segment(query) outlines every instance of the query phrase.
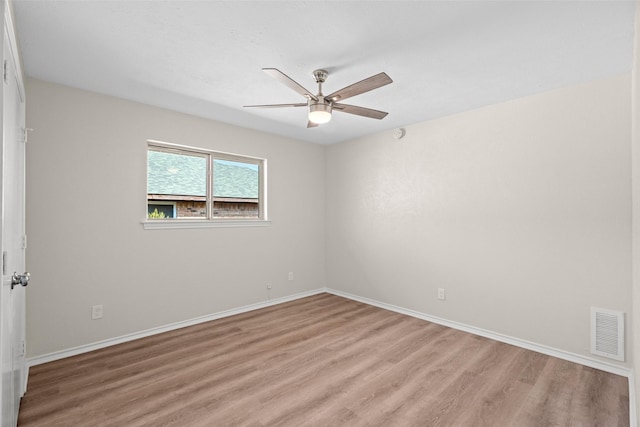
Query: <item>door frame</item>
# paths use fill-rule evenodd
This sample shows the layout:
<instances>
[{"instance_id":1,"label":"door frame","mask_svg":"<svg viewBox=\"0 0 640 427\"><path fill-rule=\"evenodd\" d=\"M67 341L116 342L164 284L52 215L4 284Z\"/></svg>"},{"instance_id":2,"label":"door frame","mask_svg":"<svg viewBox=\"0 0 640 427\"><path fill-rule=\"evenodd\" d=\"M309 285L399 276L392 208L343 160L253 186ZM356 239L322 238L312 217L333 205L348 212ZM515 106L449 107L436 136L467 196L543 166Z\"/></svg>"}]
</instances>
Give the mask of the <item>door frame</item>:
<instances>
[{"instance_id":1,"label":"door frame","mask_svg":"<svg viewBox=\"0 0 640 427\"><path fill-rule=\"evenodd\" d=\"M20 53L15 24L15 18L12 3L13 0L2 0L4 3L4 35L7 39L13 61L16 82L19 96L22 101L22 106L23 124L22 128L16 130L21 137L22 143L20 146L22 165L19 179L22 181L20 186L21 192L20 197L21 201L22 225L21 233L22 237L23 261L23 267L26 268L26 156L26 146L28 130L26 127L26 93L22 61ZM18 332L23 343L21 351L22 355L20 370L22 374L20 381L21 386L19 392L21 398L26 392L28 376L28 370L26 362L26 338L25 321L24 317L21 326L22 330ZM25 316L25 308L23 305L22 310L22 315ZM6 125L2 120L2 130ZM22 274L25 270L17 272Z\"/></svg>"}]
</instances>

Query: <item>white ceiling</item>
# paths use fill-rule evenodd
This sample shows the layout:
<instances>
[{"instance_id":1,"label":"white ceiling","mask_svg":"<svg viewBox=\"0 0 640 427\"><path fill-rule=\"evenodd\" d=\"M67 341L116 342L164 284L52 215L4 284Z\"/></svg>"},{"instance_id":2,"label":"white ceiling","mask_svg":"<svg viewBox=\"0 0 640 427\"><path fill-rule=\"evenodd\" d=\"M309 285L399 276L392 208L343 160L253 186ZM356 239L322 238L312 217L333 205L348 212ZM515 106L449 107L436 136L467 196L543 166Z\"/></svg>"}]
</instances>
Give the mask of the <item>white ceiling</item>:
<instances>
[{"instance_id":1,"label":"white ceiling","mask_svg":"<svg viewBox=\"0 0 640 427\"><path fill-rule=\"evenodd\" d=\"M216 1L91 1L15 0L16 22L27 76L124 98L310 142L330 144L572 84L589 81L631 71L635 1ZM304 98L261 71L265 67L278 68L315 94L316 88L311 71L321 67L331 72L323 90L326 94L385 70L394 83L350 99L347 103L390 112L382 121L335 112L330 123L308 130L305 108L271 109L244 109L242 105L305 102Z\"/></svg>"}]
</instances>

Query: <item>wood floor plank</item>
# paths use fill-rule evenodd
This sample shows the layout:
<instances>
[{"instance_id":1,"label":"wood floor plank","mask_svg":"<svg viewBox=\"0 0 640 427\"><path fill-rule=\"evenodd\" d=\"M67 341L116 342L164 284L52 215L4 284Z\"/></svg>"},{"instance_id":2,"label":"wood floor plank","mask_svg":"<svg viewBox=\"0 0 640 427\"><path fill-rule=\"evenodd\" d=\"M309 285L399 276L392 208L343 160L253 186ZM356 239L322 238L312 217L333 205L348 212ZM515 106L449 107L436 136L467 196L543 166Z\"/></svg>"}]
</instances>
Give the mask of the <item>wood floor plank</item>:
<instances>
[{"instance_id":1,"label":"wood floor plank","mask_svg":"<svg viewBox=\"0 0 640 427\"><path fill-rule=\"evenodd\" d=\"M530 393L532 385L521 380L523 371L529 371L528 359L529 351L513 347L502 347L505 353L504 366L495 366L494 372L487 373L487 380L477 392L477 399L472 402L473 409L465 412L458 421L460 425L493 426L504 426L508 425L517 412L519 403Z\"/></svg>"},{"instance_id":2,"label":"wood floor plank","mask_svg":"<svg viewBox=\"0 0 640 427\"><path fill-rule=\"evenodd\" d=\"M629 426L628 382L625 378L328 294L322 294L141 339L31 368L27 393L20 404L19 427L59 426L90 427L132 426L388 426L546 426L550 425L609 426Z\"/></svg>"}]
</instances>

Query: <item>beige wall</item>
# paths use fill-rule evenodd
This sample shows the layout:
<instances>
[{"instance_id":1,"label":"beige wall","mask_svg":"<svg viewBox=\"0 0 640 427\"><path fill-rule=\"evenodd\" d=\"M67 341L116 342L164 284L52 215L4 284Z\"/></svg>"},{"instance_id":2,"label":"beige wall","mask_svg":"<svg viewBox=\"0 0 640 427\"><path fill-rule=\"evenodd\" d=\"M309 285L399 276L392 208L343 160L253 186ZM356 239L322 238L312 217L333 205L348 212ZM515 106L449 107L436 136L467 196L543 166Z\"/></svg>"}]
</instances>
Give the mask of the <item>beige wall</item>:
<instances>
[{"instance_id":1,"label":"beige wall","mask_svg":"<svg viewBox=\"0 0 640 427\"><path fill-rule=\"evenodd\" d=\"M271 297L275 298L324 287L324 148L109 97L31 79L27 83L27 126L33 129L27 147L27 231L29 238L27 264L33 278L28 290L27 311L28 356L32 357L267 300L266 282L272 283ZM146 139L152 139L266 158L268 162L269 213L272 223L269 227L178 230L143 230L141 222L146 213ZM104 304L104 319L91 321L91 307L95 304ZM294 281L287 281L289 270L294 272Z\"/></svg>"},{"instance_id":2,"label":"beige wall","mask_svg":"<svg viewBox=\"0 0 640 427\"><path fill-rule=\"evenodd\" d=\"M389 132L327 147L327 287L536 343L590 357L590 306L620 310L631 316L631 246L630 75L626 75L533 96L407 127L406 137L398 142ZM437 287L446 289L447 301L437 301ZM627 345L627 363L631 354Z\"/></svg>"}]
</instances>

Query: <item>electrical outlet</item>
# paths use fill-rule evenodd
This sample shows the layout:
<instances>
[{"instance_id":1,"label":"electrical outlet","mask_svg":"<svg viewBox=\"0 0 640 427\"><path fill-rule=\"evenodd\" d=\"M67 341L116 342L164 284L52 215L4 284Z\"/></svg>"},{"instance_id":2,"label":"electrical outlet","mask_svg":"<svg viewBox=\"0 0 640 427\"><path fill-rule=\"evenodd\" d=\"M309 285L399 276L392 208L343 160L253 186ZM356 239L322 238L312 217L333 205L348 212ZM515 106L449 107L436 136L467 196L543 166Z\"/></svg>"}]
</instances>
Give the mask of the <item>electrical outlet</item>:
<instances>
[{"instance_id":1,"label":"electrical outlet","mask_svg":"<svg viewBox=\"0 0 640 427\"><path fill-rule=\"evenodd\" d=\"M293 281L294 279L293 272L289 272L288 275L288 279L289 281Z\"/></svg>"},{"instance_id":2,"label":"electrical outlet","mask_svg":"<svg viewBox=\"0 0 640 427\"><path fill-rule=\"evenodd\" d=\"M267 283L267 290L271 290L272 288L272 287L271 283Z\"/></svg>"},{"instance_id":3,"label":"electrical outlet","mask_svg":"<svg viewBox=\"0 0 640 427\"><path fill-rule=\"evenodd\" d=\"M92 306L92 320L94 320L99 319L103 317L103 305L99 304L101 305L96 305Z\"/></svg>"},{"instance_id":4,"label":"electrical outlet","mask_svg":"<svg viewBox=\"0 0 640 427\"><path fill-rule=\"evenodd\" d=\"M445 300L446 298L445 293L445 289L443 288L438 288L438 299L441 300Z\"/></svg>"}]
</instances>

